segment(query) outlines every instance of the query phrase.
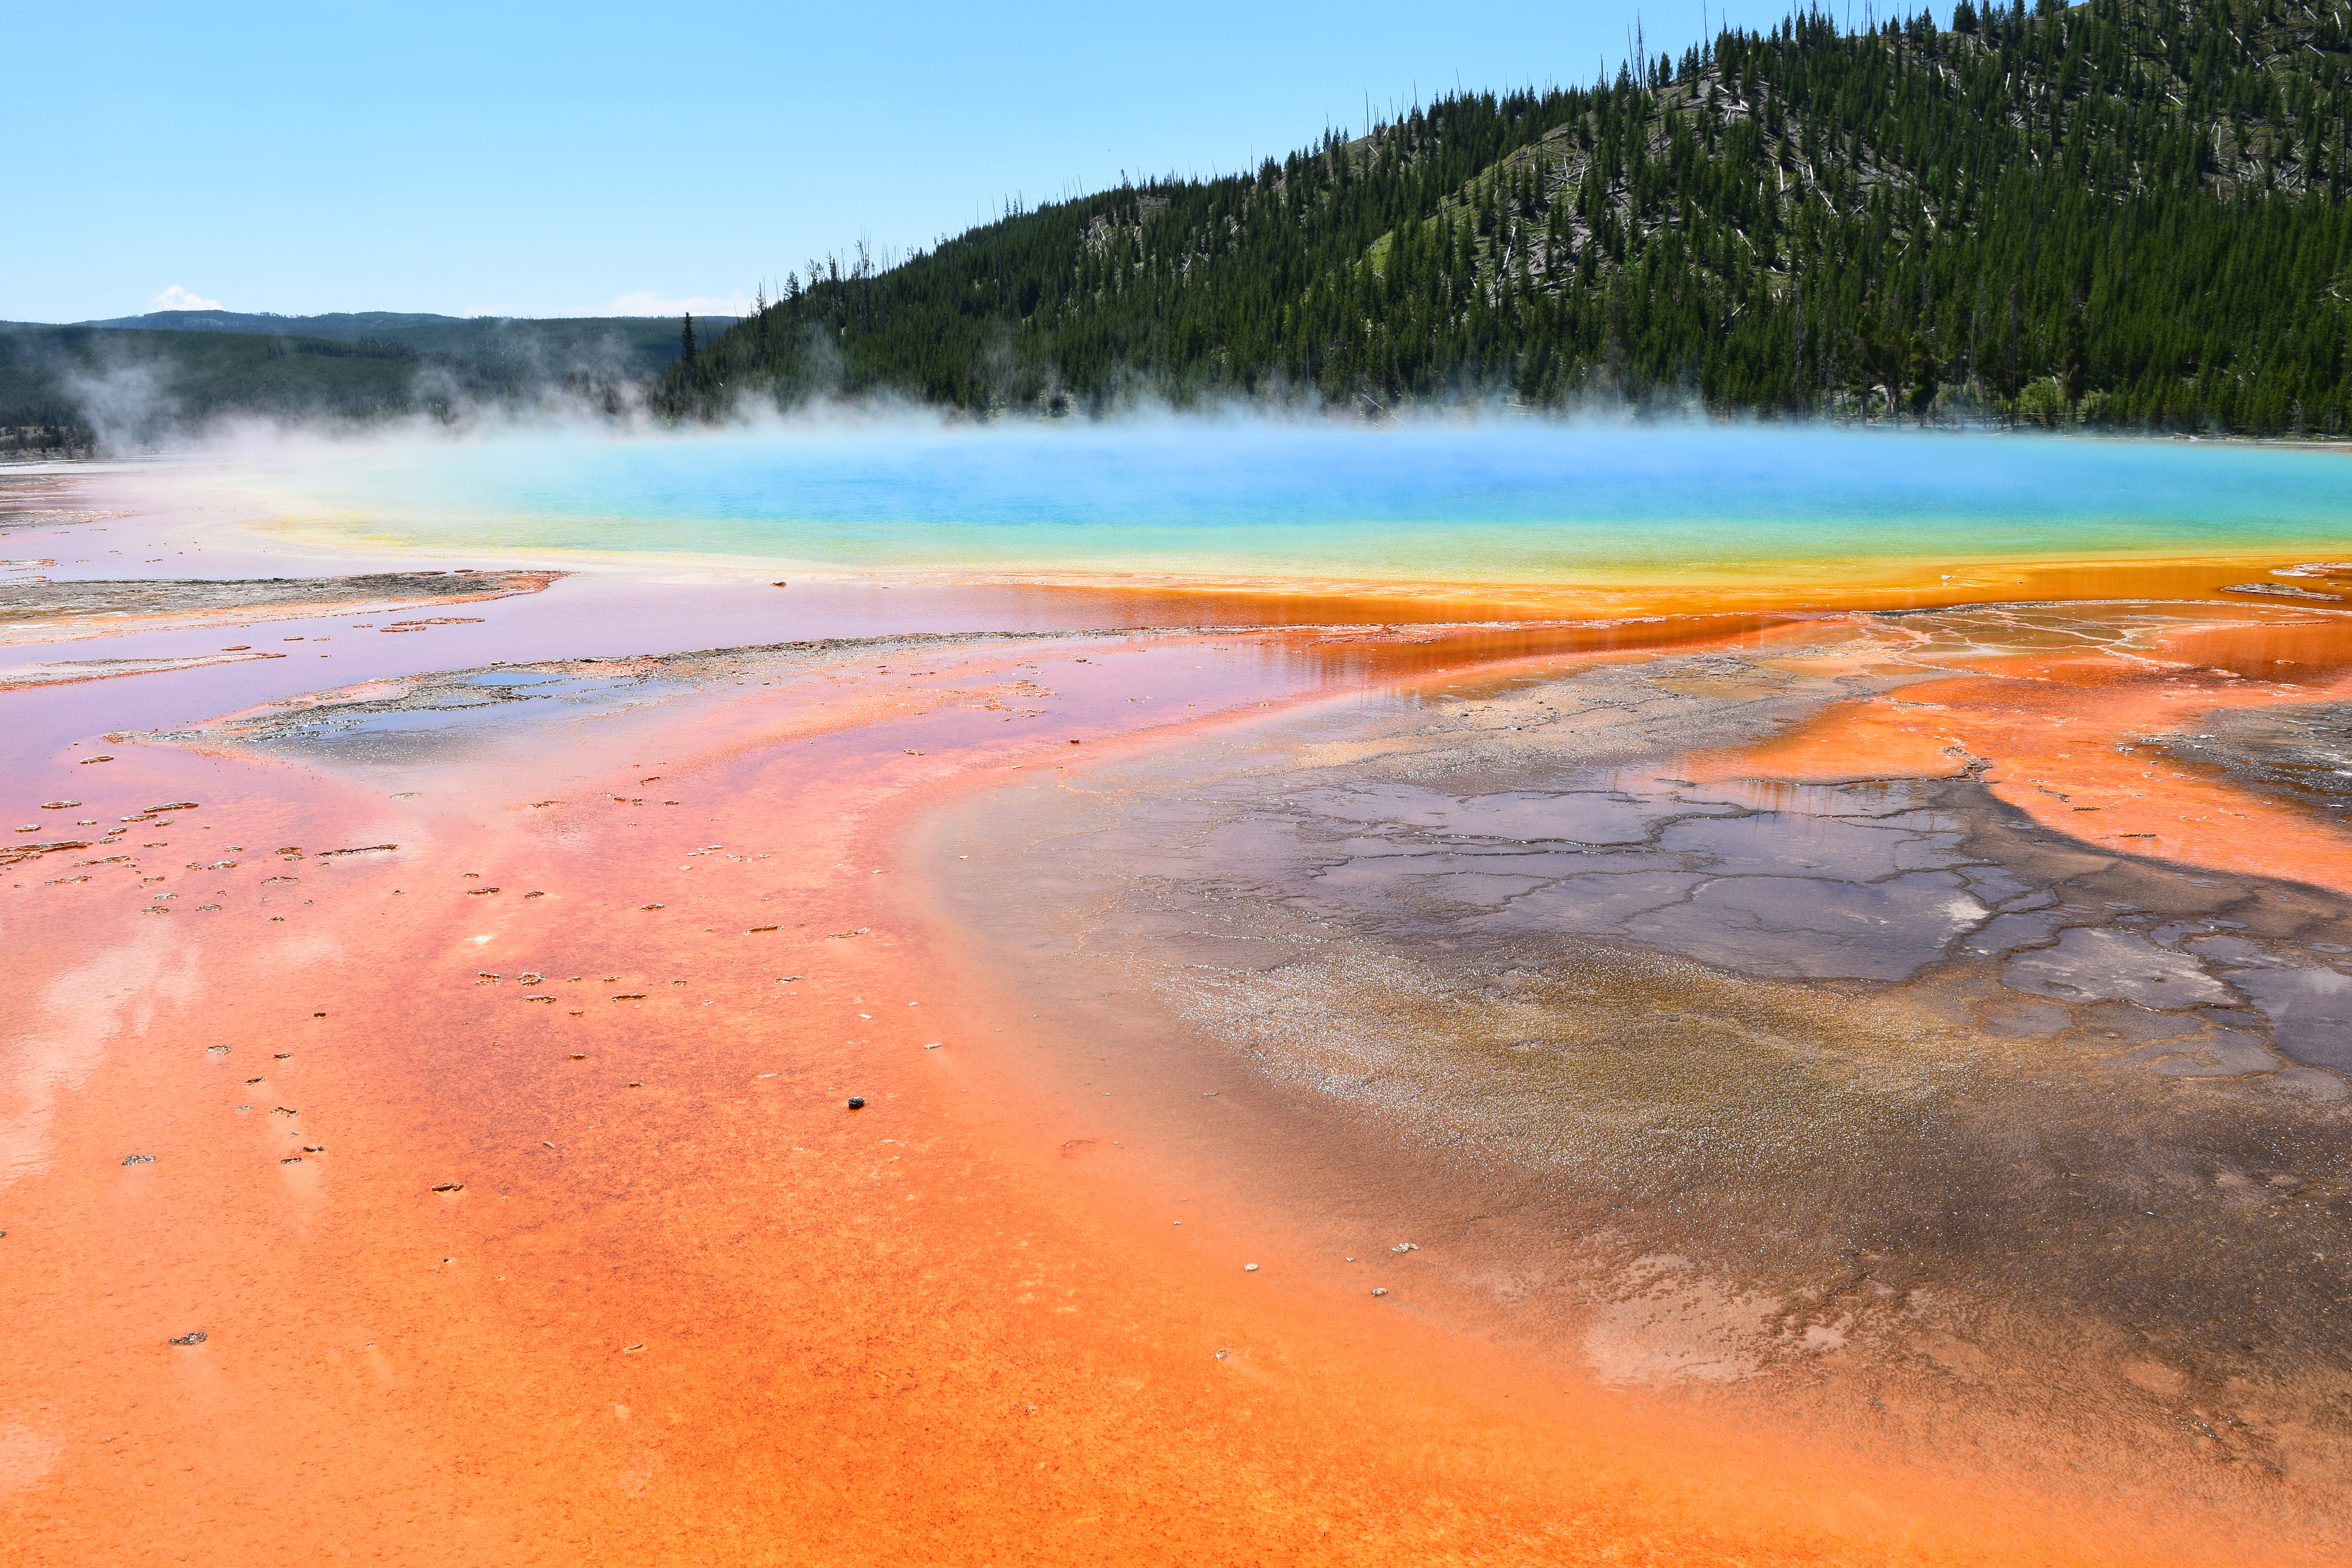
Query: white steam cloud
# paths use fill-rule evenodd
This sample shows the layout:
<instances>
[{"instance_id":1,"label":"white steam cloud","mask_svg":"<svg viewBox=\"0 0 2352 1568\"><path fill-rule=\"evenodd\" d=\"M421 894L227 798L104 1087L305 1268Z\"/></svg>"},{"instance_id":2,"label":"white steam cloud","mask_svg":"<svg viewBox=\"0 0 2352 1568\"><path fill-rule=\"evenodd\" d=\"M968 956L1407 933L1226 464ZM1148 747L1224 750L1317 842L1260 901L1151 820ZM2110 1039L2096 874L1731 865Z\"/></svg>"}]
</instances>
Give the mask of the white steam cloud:
<instances>
[{"instance_id":1,"label":"white steam cloud","mask_svg":"<svg viewBox=\"0 0 2352 1568\"><path fill-rule=\"evenodd\" d=\"M101 447L110 451L136 450L175 419L178 406L169 392L163 367L151 360L132 360L113 345L108 345L88 367L70 372L62 378L63 386L94 432Z\"/></svg>"},{"instance_id":2,"label":"white steam cloud","mask_svg":"<svg viewBox=\"0 0 2352 1568\"><path fill-rule=\"evenodd\" d=\"M218 310L224 308L218 300L199 297L175 283L151 296L151 309L157 311L187 310Z\"/></svg>"}]
</instances>

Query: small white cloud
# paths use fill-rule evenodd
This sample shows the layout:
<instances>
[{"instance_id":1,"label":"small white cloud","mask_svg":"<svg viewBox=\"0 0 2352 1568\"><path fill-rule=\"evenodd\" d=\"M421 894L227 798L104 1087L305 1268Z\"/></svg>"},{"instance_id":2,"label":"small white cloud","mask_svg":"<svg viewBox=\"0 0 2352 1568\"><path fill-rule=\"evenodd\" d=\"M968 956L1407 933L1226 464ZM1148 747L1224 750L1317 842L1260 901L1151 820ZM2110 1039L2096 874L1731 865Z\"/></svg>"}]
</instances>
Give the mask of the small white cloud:
<instances>
[{"instance_id":1,"label":"small white cloud","mask_svg":"<svg viewBox=\"0 0 2352 1568\"><path fill-rule=\"evenodd\" d=\"M619 295L600 310L587 313L607 316L677 316L688 312L708 315L742 316L750 314L751 300L744 296L720 297L666 298L650 289Z\"/></svg>"},{"instance_id":2,"label":"small white cloud","mask_svg":"<svg viewBox=\"0 0 2352 1568\"><path fill-rule=\"evenodd\" d=\"M176 283L151 297L151 309L159 311L182 310L218 310L224 309L219 301L200 297L188 291Z\"/></svg>"}]
</instances>

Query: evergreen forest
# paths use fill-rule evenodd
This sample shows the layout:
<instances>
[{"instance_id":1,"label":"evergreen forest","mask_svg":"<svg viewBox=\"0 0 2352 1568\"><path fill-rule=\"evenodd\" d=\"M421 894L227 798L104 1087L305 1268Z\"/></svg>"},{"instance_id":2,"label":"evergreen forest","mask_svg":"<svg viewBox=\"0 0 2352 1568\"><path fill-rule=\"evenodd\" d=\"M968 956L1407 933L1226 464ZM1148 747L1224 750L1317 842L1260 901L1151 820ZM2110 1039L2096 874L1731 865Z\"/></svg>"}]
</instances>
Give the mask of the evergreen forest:
<instances>
[{"instance_id":1,"label":"evergreen forest","mask_svg":"<svg viewBox=\"0 0 2352 1568\"><path fill-rule=\"evenodd\" d=\"M676 322L657 318L501 319L374 312L300 318L188 310L67 326L0 321L0 458L78 455L100 447L131 450L230 416L360 424L408 415L454 420L471 409L556 402L617 414L635 405L638 388L675 359L680 348Z\"/></svg>"},{"instance_id":2,"label":"evergreen forest","mask_svg":"<svg viewBox=\"0 0 2352 1568\"><path fill-rule=\"evenodd\" d=\"M1881 421L2069 423L2140 429L2340 437L2352 418L2346 268L2352 247L2352 14L2316 0L2113 0L1983 7L1958 0L1944 27L1927 13L1848 29L1821 10L1630 65L1591 87L1456 95L1225 178L1165 179L1023 208L888 267L860 255L809 264L749 319L686 348L656 384L656 406L671 417L717 416L745 400L899 395L982 413L1097 413L1137 399L1306 401L1376 415L1406 405L1497 399L1529 407L1613 406Z\"/></svg>"}]
</instances>

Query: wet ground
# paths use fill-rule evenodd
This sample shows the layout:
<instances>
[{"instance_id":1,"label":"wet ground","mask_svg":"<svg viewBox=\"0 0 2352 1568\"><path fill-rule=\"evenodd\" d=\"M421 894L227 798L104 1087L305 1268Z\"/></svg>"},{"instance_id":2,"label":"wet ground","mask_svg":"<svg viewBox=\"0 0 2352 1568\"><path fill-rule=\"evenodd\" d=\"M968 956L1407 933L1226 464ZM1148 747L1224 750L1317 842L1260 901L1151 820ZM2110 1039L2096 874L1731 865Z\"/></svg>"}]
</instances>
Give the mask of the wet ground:
<instances>
[{"instance_id":1,"label":"wet ground","mask_svg":"<svg viewBox=\"0 0 2352 1568\"><path fill-rule=\"evenodd\" d=\"M279 1542L449 1562L797 1561L1186 1556L1187 1561L2329 1562L2346 1551L2352 1352L2345 1334L2352 868L2327 748L2352 647L2326 607L2274 598L1528 626L1302 625L1298 605L1257 605L1247 626L1118 631L1107 605L1178 619L1179 599L580 576L406 637L324 616L273 627L289 658L163 630L85 646L129 679L8 691L5 929L23 993L0 1092L0 1267L37 1335L0 1409L0 1507L29 1561L259 1561ZM206 545L254 578L246 542Z\"/></svg>"},{"instance_id":2,"label":"wet ground","mask_svg":"<svg viewBox=\"0 0 2352 1568\"><path fill-rule=\"evenodd\" d=\"M2328 889L2121 853L2049 828L1982 782L1990 763L1955 747L1941 773L1791 784L1738 765L1837 704L1902 702L1948 651L2031 653L2052 641L2117 645L2128 631L2093 612L2039 612L2024 637L2009 614L1945 618L1927 654L1889 663L1879 626L1757 651L1670 654L1420 687L1370 710L1322 711L1150 753L1044 792L1000 791L963 814L956 851L998 868L986 903L1052 866L1050 910L992 916L1007 963L1054 955L1083 971L1060 1000L1084 1007L1087 985L1150 997L1165 1034L1121 1060L1118 1092L1160 1079L1160 1052L1219 1051L1267 1092L1319 1107L1335 1160L1423 1159L1424 1216L1394 1193L1388 1212L1422 1242L1412 1265L1455 1310L1570 1356L1604 1379L1812 1412L1903 1447L1960 1442L1970 1458L2032 1451L2116 1485L2181 1466L2318 1519L2342 1508L2352 1476L2342 1233L2352 1194L2344 1072L2352 1068L2352 904ZM1321 1170L1267 1173L1341 1228L1361 1188Z\"/></svg>"},{"instance_id":3,"label":"wet ground","mask_svg":"<svg viewBox=\"0 0 2352 1568\"><path fill-rule=\"evenodd\" d=\"M15 576L0 584L0 641L56 641L66 637L116 635L127 626L150 626L226 621L249 622L320 615L388 613L384 625L370 628L390 634L440 623L404 618L403 613L420 605L470 603L543 590L558 573L460 572L407 572L243 580L147 578L52 581Z\"/></svg>"}]
</instances>

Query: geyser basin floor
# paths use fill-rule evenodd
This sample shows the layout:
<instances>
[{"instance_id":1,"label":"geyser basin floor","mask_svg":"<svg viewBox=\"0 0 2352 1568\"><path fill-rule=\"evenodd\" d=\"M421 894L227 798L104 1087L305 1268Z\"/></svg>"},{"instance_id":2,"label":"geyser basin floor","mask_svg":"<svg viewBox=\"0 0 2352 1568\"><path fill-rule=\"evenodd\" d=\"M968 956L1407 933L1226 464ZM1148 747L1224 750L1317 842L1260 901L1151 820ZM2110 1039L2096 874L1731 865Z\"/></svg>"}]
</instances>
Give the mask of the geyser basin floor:
<instances>
[{"instance_id":1,"label":"geyser basin floor","mask_svg":"<svg viewBox=\"0 0 2352 1568\"><path fill-rule=\"evenodd\" d=\"M1073 731L1094 745L1150 722L1097 664L1100 642L1057 648L1053 669L933 645L899 680L844 658L720 661L668 702L629 710L508 707L571 720L453 748L419 737L328 772L289 763L342 745L313 706L249 756L118 740L114 763L75 777L87 805L155 845L12 894L45 900L19 954L36 986L10 1152L11 1289L48 1329L21 1364L11 1536L47 1562L112 1552L253 1562L284 1540L460 1562L576 1561L588 1552L734 1561L993 1560L1013 1533L1039 1556L1150 1554L1173 1539L1203 1562L1388 1547L1421 1555L1463 1537L1544 1555L1601 1538L1680 1555L1757 1543L1790 1561L1889 1526L1785 1481L1737 1435L1653 1425L1570 1386L1533 1405L1499 1368L1463 1360L1443 1331L1317 1283L1275 1215L1203 1201L1180 1246L1085 1180L1087 1127L1045 1129L997 1059L1042 1037L1004 994L959 985L902 854L908 816L971 767L1054 771ZM1254 703L1296 693L1279 661L1243 660L1196 689ZM1032 735L1003 733L1049 673L1056 694ZM1398 1436L1403 1420L1441 1423L1442 1448ZM1232 1499L1240 1474L1262 1477L1246 1510Z\"/></svg>"},{"instance_id":2,"label":"geyser basin floor","mask_svg":"<svg viewBox=\"0 0 2352 1568\"><path fill-rule=\"evenodd\" d=\"M2340 833L2305 724L2341 699L2336 618L2291 605L2134 606L1675 626L961 637L907 631L1050 629L1052 597L850 586L795 624L741 585L564 582L418 637L282 622L331 654L3 694L23 835L0 910L20 981L0 1162L0 1274L28 1323L0 1421L0 1527L28 1560L271 1561L286 1542L422 1561L1322 1560L2284 1562L2340 1559L2346 1466L2330 1273L2346 1181L2334 1012ZM75 644L75 656L175 649L163 632ZM2299 847L2294 886L2261 873L2264 837ZM1682 878L1679 902L1603 896L1649 877ZM804 646L654 658L728 640Z\"/></svg>"},{"instance_id":3,"label":"geyser basin floor","mask_svg":"<svg viewBox=\"0 0 2352 1568\"><path fill-rule=\"evenodd\" d=\"M971 925L1003 963L1045 974L1058 1010L1089 1013L1087 1078L1191 1125L1181 1141L1244 1191L1281 1193L1397 1297L1628 1385L1706 1391L1710 1408L1812 1416L1878 1444L2014 1479L2062 1458L2078 1506L2124 1512L2166 1496L2221 1494L2335 1538L2352 1468L2339 1416L2343 1265L2328 1261L2343 1216L2352 904L2329 890L2102 851L2001 804L1985 758L1806 787L1766 773L1776 731L1927 690L1902 622L1789 629L1759 647L1526 665L1505 679L1455 679L1382 712L1315 710L1124 758L1046 790L1000 787L954 816ZM1172 1043L1306 1111L1270 1150L1170 1082ZM2341 828L2235 795L2264 831L2341 838ZM2031 654L1983 681L2044 687L2048 665ZM2097 689L2076 672L2076 717L2096 717ZM1384 1232L1419 1242L1407 1261L1379 1256Z\"/></svg>"}]
</instances>

